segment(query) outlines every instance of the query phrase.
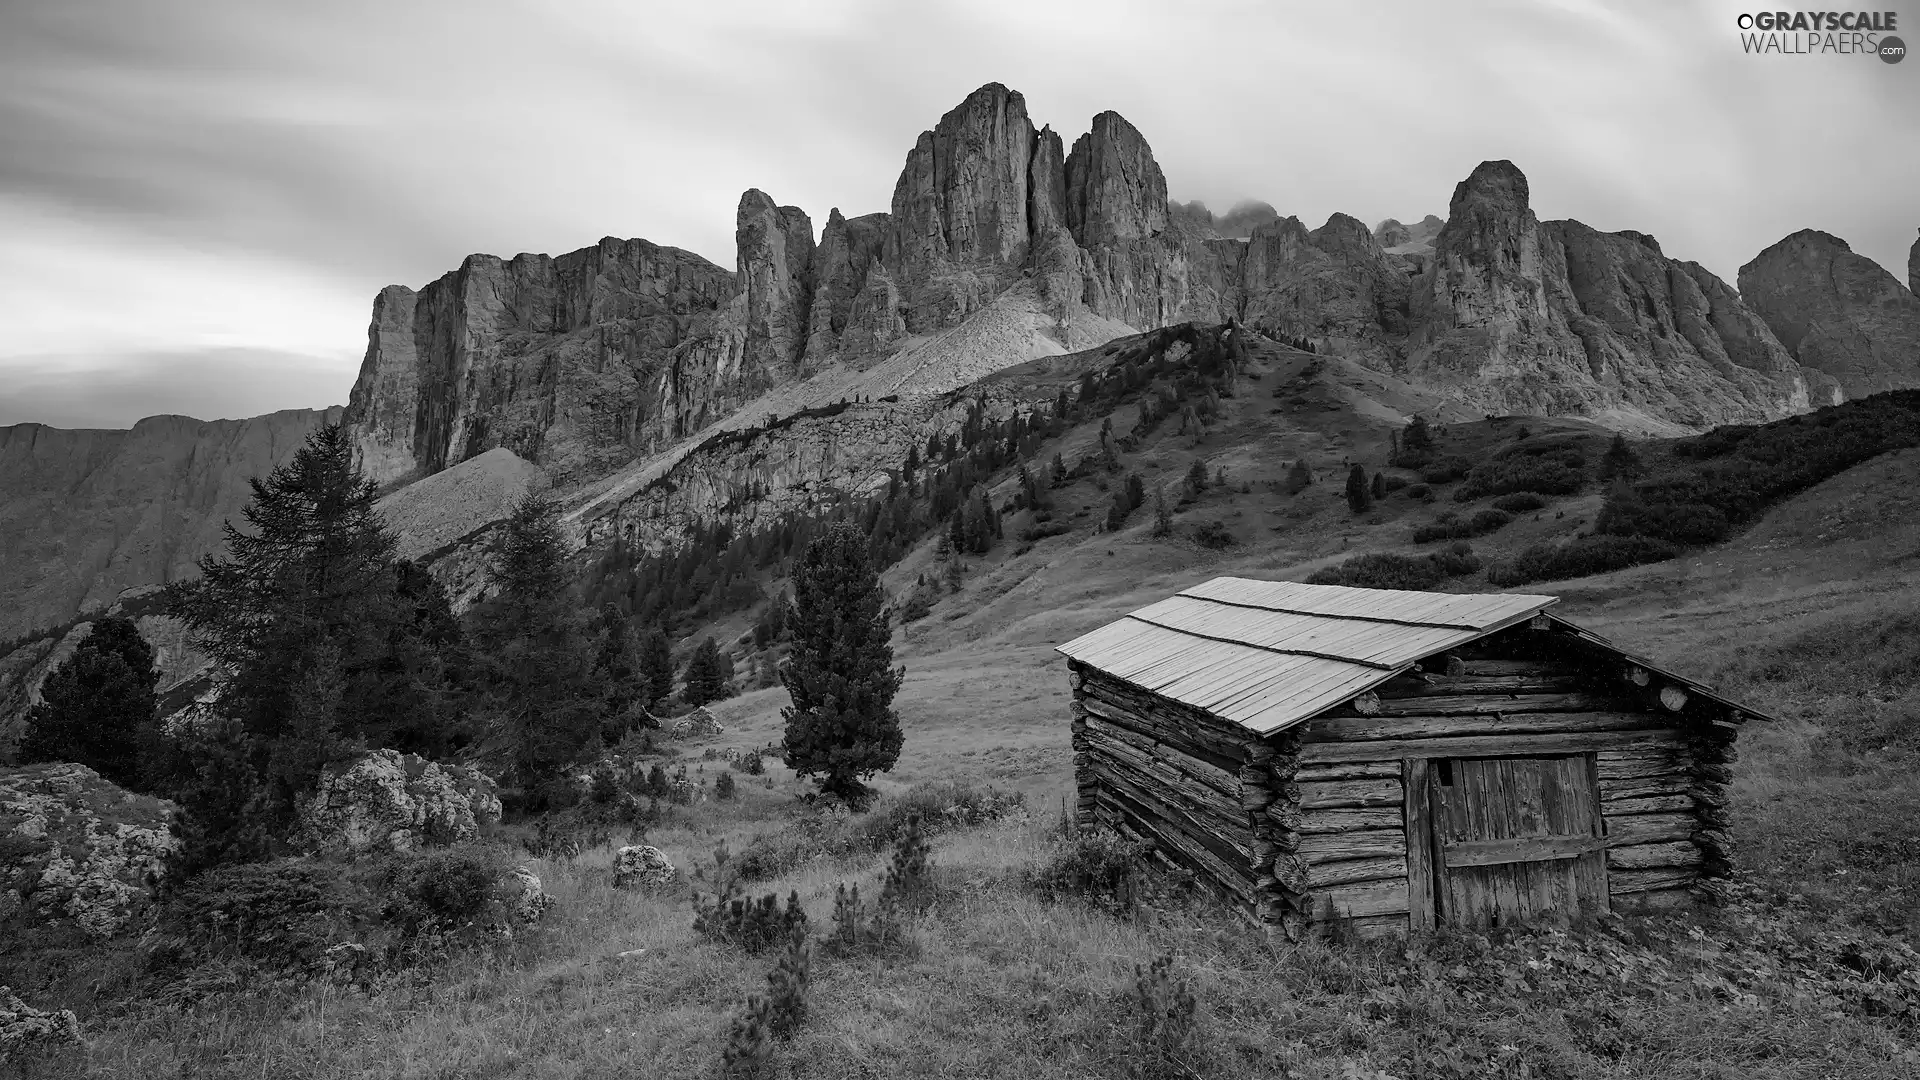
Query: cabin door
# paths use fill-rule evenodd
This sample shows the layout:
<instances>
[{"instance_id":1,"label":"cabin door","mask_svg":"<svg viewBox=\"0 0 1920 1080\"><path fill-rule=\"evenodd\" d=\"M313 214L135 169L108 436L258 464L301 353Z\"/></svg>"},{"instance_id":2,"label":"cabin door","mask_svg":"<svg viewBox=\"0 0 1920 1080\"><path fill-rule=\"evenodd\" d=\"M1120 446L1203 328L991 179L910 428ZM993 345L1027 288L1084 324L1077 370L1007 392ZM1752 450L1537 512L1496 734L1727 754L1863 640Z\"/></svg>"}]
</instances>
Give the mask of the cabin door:
<instances>
[{"instance_id":1,"label":"cabin door","mask_svg":"<svg viewBox=\"0 0 1920 1080\"><path fill-rule=\"evenodd\" d=\"M1608 902L1605 851L1595 758L1590 754L1544 757L1444 759L1431 761L1428 771L1431 815L1435 913L1438 923L1475 929L1535 921L1563 921L1578 913L1605 910Z\"/></svg>"}]
</instances>

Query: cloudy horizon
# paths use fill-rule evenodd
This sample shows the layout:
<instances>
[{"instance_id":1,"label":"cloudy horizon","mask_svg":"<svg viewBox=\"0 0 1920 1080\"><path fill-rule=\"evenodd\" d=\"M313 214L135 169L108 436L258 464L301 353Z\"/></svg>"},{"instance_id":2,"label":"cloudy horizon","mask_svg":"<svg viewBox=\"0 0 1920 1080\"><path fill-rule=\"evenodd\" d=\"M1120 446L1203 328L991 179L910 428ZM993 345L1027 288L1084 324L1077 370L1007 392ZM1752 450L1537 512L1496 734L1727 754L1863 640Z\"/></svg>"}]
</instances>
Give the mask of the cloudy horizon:
<instances>
[{"instance_id":1,"label":"cloudy horizon","mask_svg":"<svg viewBox=\"0 0 1920 1080\"><path fill-rule=\"evenodd\" d=\"M1169 10L1130 0L1097 8L995 0L903 6L858 0L687 8L584 0L555 13L525 0L392 7L354 0L312 8L282 2L79 0L0 12L0 314L0 423L124 427L145 414L180 413L209 419L344 404L358 368L374 293L392 283L419 288L474 253L565 252L617 235L686 248L731 269L735 203L747 187L805 209L817 232L834 206L849 216L885 209L914 138L981 84L998 81L1025 95L1031 118L1071 141L1108 108L1126 116L1149 140L1175 201L1201 200L1218 212L1252 198L1316 226L1337 210L1368 222L1445 214L1454 186L1482 160L1509 158L1529 176L1536 215L1654 234L1670 257L1700 262L1732 285L1741 265L1784 236L1808 227L1833 233L1901 279L1920 218L1920 63L1885 65L1870 57L1742 56L1734 20L1743 4L1520 0L1440 6L1388 0L1361 9L1221 0ZM1919 8L1899 30L1920 39Z\"/></svg>"}]
</instances>

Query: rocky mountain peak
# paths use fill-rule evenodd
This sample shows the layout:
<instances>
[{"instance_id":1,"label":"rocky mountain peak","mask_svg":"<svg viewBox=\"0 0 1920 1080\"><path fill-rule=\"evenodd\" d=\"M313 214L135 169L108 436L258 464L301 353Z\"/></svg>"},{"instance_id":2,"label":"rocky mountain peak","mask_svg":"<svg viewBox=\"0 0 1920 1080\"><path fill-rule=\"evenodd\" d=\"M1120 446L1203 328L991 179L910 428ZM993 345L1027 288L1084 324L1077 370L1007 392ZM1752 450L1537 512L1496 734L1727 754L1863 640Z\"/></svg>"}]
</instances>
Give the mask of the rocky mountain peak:
<instances>
[{"instance_id":1,"label":"rocky mountain peak","mask_svg":"<svg viewBox=\"0 0 1920 1080\"><path fill-rule=\"evenodd\" d=\"M1908 265L1908 279L1910 291L1920 296L1920 239L1917 239L1910 250Z\"/></svg>"},{"instance_id":2,"label":"rocky mountain peak","mask_svg":"<svg viewBox=\"0 0 1920 1080\"><path fill-rule=\"evenodd\" d=\"M1774 334L1802 366L1830 377L1849 398L1920 384L1920 299L1876 261L1854 253L1845 240L1819 230L1807 229L1793 233L1768 247L1740 270L1738 280L1741 298L1760 314Z\"/></svg>"},{"instance_id":3,"label":"rocky mountain peak","mask_svg":"<svg viewBox=\"0 0 1920 1080\"><path fill-rule=\"evenodd\" d=\"M1065 163L1066 223L1078 245L1089 250L1158 236L1168 225L1167 185L1164 176L1143 135L1119 114L1108 110L1094 117L1090 131L1076 140Z\"/></svg>"}]
</instances>

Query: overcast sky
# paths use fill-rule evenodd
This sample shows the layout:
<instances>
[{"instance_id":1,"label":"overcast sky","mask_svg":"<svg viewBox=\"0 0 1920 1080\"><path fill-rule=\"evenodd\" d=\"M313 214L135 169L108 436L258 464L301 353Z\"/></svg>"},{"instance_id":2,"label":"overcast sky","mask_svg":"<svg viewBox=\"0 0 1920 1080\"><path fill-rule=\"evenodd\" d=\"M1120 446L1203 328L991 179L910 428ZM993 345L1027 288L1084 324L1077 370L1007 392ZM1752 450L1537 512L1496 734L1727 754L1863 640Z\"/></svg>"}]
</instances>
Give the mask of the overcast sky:
<instances>
[{"instance_id":1,"label":"overcast sky","mask_svg":"<svg viewBox=\"0 0 1920 1080\"><path fill-rule=\"evenodd\" d=\"M1369 221L1445 213L1453 186L1483 159L1510 158L1529 176L1537 215L1654 233L1670 256L1697 260L1730 281L1758 250L1801 227L1829 230L1900 276L1920 222L1920 60L1889 66L1869 56L1742 56L1734 17L1749 4L1660 0L1333 3L989 0L785 0L779 3L442 0L0 0L0 421L112 427L165 411L210 418L344 403L363 353L372 296L391 282L419 287L474 253L565 252L612 234L685 247L731 268L735 202L751 186L824 218L883 210L914 138L979 85L998 80L1025 94L1035 124L1052 124L1069 144L1100 110L1116 109L1147 135L1176 200L1264 200L1314 226L1338 209ZM1899 27L1920 43L1920 6Z\"/></svg>"}]
</instances>

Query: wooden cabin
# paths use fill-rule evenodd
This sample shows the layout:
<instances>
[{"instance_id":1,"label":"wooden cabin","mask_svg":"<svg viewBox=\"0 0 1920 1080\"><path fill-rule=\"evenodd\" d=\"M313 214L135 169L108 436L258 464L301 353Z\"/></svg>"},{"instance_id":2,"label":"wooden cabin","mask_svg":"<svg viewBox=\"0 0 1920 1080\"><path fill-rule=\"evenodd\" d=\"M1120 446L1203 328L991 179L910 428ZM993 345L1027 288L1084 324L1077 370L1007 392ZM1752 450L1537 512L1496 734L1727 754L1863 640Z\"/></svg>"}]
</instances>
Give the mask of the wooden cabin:
<instances>
[{"instance_id":1,"label":"wooden cabin","mask_svg":"<svg viewBox=\"0 0 1920 1080\"><path fill-rule=\"evenodd\" d=\"M1758 715L1554 615L1552 596L1375 590L1222 577L1207 581L1059 646L1069 662L1079 819L1152 844L1157 859L1217 888L1255 917L1295 935L1339 922L1368 937L1448 925L1484 928L1637 904L1672 906L1714 893L1731 868L1726 792L1738 726Z\"/></svg>"}]
</instances>

